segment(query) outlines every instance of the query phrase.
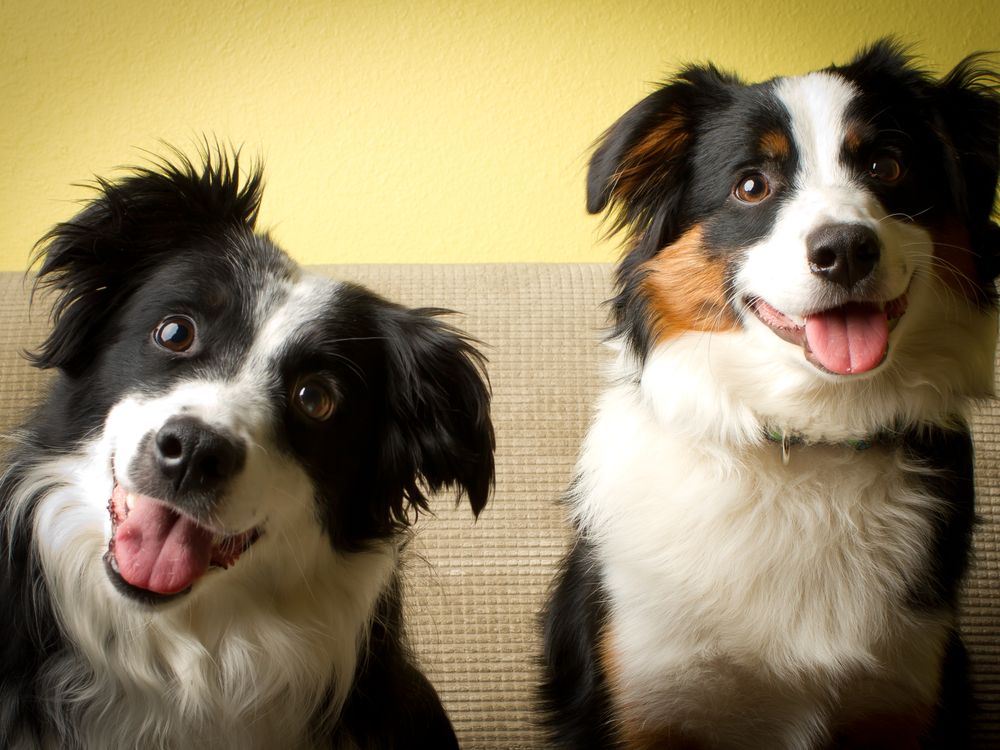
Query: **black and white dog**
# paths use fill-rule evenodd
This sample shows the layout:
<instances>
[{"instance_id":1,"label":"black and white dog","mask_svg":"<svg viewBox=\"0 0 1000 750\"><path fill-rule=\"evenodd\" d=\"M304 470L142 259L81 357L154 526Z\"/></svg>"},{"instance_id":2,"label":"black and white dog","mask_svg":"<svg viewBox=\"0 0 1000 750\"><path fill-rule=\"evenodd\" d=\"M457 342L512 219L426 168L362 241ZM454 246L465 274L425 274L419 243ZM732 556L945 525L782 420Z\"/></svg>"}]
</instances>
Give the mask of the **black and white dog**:
<instances>
[{"instance_id":1,"label":"black and white dog","mask_svg":"<svg viewBox=\"0 0 1000 750\"><path fill-rule=\"evenodd\" d=\"M36 365L60 371L46 399L18 433L0 484L0 602L0 734L7 748L329 748L452 747L458 744L437 694L414 664L406 644L401 612L400 554L411 520L427 506L427 493L452 485L465 493L478 515L492 487L494 438L482 357L462 334L440 321L437 309L405 309L357 286L305 274L266 236L254 232L262 185L259 169L241 176L237 157L206 152L204 166L180 157L137 170L118 182L100 181L98 197L44 238L39 283L57 291L53 330L34 357Z\"/></svg>"},{"instance_id":2,"label":"black and white dog","mask_svg":"<svg viewBox=\"0 0 1000 750\"><path fill-rule=\"evenodd\" d=\"M994 280L1000 267L1000 230L991 220L998 173L998 77L973 56L939 80L918 69L893 42L879 42L843 66L748 86L710 66L689 67L627 112L602 138L589 166L588 209L596 214L610 206L628 241L612 303L617 359L580 457L568 504L576 535L548 603L545 621L545 680L541 690L551 734L560 746L578 748L960 748L967 742L969 693L955 609L973 527L972 446L966 420L970 402L992 394L997 321Z\"/></svg>"}]
</instances>

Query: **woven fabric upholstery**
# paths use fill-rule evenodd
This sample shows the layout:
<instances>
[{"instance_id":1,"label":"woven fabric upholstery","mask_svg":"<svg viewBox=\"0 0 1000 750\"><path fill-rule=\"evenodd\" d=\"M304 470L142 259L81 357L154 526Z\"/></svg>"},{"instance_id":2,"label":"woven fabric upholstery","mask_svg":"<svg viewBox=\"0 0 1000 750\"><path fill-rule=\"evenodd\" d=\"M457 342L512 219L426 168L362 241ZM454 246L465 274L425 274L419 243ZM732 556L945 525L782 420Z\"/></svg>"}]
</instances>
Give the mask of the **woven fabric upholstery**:
<instances>
[{"instance_id":1,"label":"woven fabric upholstery","mask_svg":"<svg viewBox=\"0 0 1000 750\"><path fill-rule=\"evenodd\" d=\"M452 497L436 497L433 516L421 518L407 561L409 630L423 668L440 693L465 748L536 748L544 745L530 704L540 651L538 613L568 536L558 501L568 481L601 381L605 311L601 304L609 295L610 267L602 265L503 265L415 266L374 265L314 267L319 273L364 284L407 305L445 307L463 312L451 321L485 343L494 397L493 413L497 436L497 481L495 495L477 523L466 506L455 507ZM975 424L980 523L976 537L976 563L967 585L963 623L974 664L977 693L982 712L978 734L981 747L1000 747L1000 516L1000 407L991 403L978 411ZM43 375L29 368L17 352L40 343L47 325L44 299L29 316L26 289L19 274L0 274L0 434L6 435L40 391Z\"/></svg>"}]
</instances>

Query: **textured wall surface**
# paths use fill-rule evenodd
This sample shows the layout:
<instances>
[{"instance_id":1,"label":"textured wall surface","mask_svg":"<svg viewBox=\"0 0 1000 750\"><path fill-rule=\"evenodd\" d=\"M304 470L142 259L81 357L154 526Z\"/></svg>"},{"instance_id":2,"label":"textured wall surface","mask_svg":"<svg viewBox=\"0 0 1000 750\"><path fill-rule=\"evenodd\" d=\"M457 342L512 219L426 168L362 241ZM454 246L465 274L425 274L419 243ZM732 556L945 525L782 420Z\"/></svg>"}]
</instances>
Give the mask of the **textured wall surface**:
<instances>
[{"instance_id":1,"label":"textured wall surface","mask_svg":"<svg viewBox=\"0 0 1000 750\"><path fill-rule=\"evenodd\" d=\"M86 191L76 184L144 159L143 149L162 150L161 139L188 149L204 134L244 146L245 152L266 158L269 185L261 221L294 256L307 262L599 261L613 259L616 243L601 240L601 224L583 210L583 182L589 145L620 113L683 62L712 60L752 81L845 60L861 45L889 32L914 43L930 69L943 71L972 49L1000 49L1000 19L994 0L862 0L749 3L736 0L613 1L459 0L455 2L194 0L155 3L148 0L0 0L0 269L24 269L33 242L55 222L68 218Z\"/></svg>"}]
</instances>

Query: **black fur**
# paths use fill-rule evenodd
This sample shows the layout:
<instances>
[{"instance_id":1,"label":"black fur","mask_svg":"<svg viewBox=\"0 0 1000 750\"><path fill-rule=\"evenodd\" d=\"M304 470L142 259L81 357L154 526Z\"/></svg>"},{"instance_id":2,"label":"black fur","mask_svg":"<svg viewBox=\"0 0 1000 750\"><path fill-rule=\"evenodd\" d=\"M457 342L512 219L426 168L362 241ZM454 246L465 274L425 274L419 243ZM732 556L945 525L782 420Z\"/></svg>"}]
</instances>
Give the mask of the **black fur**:
<instances>
[{"instance_id":1,"label":"black fur","mask_svg":"<svg viewBox=\"0 0 1000 750\"><path fill-rule=\"evenodd\" d=\"M972 535L975 522L974 454L971 436L966 428L959 431L929 430L914 430L907 435L903 445L908 459L929 470L924 481L929 494L940 500L938 512L934 516L933 548L929 558L930 568L922 585L911 593L912 606L929 610L956 610L962 581L970 563Z\"/></svg>"},{"instance_id":2,"label":"black fur","mask_svg":"<svg viewBox=\"0 0 1000 750\"><path fill-rule=\"evenodd\" d=\"M595 646L601 641L606 614L606 607L599 578L599 565L587 540L578 536L572 548L563 561L544 613L543 624L543 662L544 678L540 688L543 721L555 746L583 750L601 750L614 746L613 718L606 677Z\"/></svg>"},{"instance_id":3,"label":"black fur","mask_svg":"<svg viewBox=\"0 0 1000 750\"><path fill-rule=\"evenodd\" d=\"M230 234L247 236L253 233L259 211L263 182L259 168L252 168L244 180L238 158L229 159L221 150L215 158L206 148L204 168L199 168L178 151L174 162L163 160L153 167L135 167L132 176L118 182L97 178L99 196L73 219L56 226L40 241L37 258L41 263L38 274L38 286L58 292L53 308L54 329L33 359L38 367L61 369L72 375L78 374L95 350L89 345L121 305L162 265L162 260L184 249L195 250L189 263L199 263L211 257L224 258L229 252L222 246ZM266 260L282 265L277 252Z\"/></svg>"},{"instance_id":4,"label":"black fur","mask_svg":"<svg viewBox=\"0 0 1000 750\"><path fill-rule=\"evenodd\" d=\"M30 464L30 459L22 458L20 462L12 464L0 480L0 540L0 601L4 602L4 611L0 621L0 737L13 738L20 731L30 737L42 736L47 721L46 710L36 678L45 664L59 660L67 647L61 636L52 608L40 563L32 544L30 529L27 524L13 524L4 505L16 488L18 478Z\"/></svg>"},{"instance_id":5,"label":"black fur","mask_svg":"<svg viewBox=\"0 0 1000 750\"><path fill-rule=\"evenodd\" d=\"M359 667L352 693L342 712L335 736L335 742L349 737L360 750L401 750L414 747L416 743L423 747L445 750L456 750L459 746L447 717L441 709L436 693L427 679L414 665L414 660L404 641L405 625L402 614L401 584L397 578L382 600L379 611L372 623L367 657ZM384 718L387 707L391 707L393 716L391 723Z\"/></svg>"}]
</instances>

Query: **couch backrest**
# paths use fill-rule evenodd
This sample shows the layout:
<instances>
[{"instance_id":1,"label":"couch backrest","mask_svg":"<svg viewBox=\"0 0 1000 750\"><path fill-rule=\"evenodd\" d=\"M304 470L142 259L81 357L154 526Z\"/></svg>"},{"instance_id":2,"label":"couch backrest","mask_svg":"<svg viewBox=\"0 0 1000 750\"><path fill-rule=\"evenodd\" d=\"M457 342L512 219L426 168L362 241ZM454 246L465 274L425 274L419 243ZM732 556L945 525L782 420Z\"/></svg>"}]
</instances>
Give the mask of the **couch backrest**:
<instances>
[{"instance_id":1,"label":"couch backrest","mask_svg":"<svg viewBox=\"0 0 1000 750\"><path fill-rule=\"evenodd\" d=\"M540 650L537 615L567 538L559 497L566 486L601 383L605 310L601 304L609 295L609 265L505 265L329 266L314 271L362 283L403 304L443 306L463 312L451 320L485 343L494 396L493 411L497 435L497 482L495 496L476 524L466 507L455 508L449 497L436 498L434 517L423 517L408 560L409 629L424 668L444 700L465 748L537 748L543 745L531 701ZM976 565L966 587L963 627L972 655L982 718L979 734L982 747L1000 747L1000 461L1000 408L990 403L979 410L975 424L980 515L984 518L976 533ZM6 435L42 387L40 374L28 367L16 351L38 345L46 328L46 307L43 299L29 316L26 292L20 275L0 273L0 434Z\"/></svg>"}]
</instances>

